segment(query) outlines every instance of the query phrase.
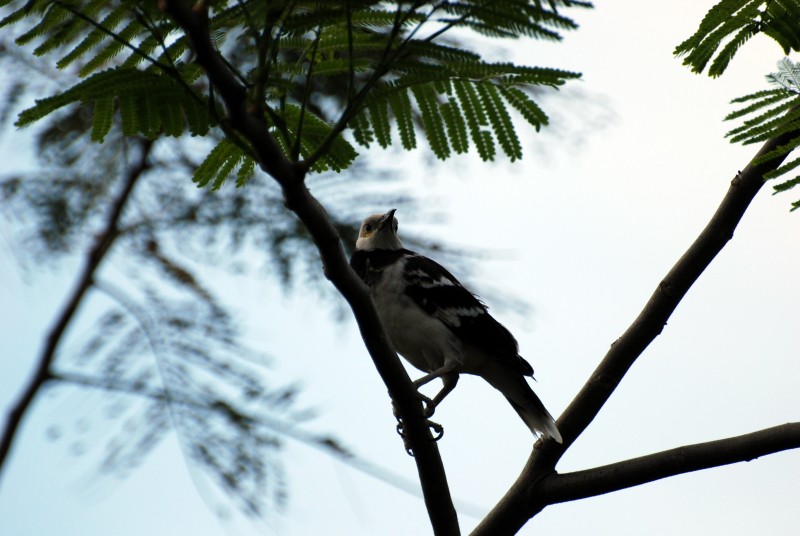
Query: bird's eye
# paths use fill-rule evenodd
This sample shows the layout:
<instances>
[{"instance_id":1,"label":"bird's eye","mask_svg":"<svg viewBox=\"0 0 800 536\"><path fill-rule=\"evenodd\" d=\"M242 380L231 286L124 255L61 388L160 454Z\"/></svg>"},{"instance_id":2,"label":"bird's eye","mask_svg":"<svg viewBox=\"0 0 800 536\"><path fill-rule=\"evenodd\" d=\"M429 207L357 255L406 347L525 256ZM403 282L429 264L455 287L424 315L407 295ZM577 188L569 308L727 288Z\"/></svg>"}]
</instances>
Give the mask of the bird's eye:
<instances>
[{"instance_id":1,"label":"bird's eye","mask_svg":"<svg viewBox=\"0 0 800 536\"><path fill-rule=\"evenodd\" d=\"M365 232L371 232L372 230L372 225L368 224L367 223L364 227Z\"/></svg>"},{"instance_id":2,"label":"bird's eye","mask_svg":"<svg viewBox=\"0 0 800 536\"><path fill-rule=\"evenodd\" d=\"M398 223L396 220L394 223L394 231L397 232L399 227Z\"/></svg>"}]
</instances>

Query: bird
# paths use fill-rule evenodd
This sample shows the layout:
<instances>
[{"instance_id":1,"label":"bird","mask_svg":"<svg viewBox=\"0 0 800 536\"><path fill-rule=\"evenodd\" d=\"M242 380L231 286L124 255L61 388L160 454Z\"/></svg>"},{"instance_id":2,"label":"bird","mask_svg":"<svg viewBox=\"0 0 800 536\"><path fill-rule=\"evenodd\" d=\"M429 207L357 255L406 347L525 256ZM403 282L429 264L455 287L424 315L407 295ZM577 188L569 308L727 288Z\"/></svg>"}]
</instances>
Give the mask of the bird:
<instances>
[{"instance_id":1,"label":"bird","mask_svg":"<svg viewBox=\"0 0 800 536\"><path fill-rule=\"evenodd\" d=\"M416 389L440 377L444 387L431 399L419 393L425 404L426 417L432 416L435 409L456 386L460 373L477 375L501 392L534 435L549 437L562 444L562 437L553 418L524 378L533 376L533 368L519 353L518 344L513 335L489 313L487 306L444 267L427 257L405 248L398 236L398 222L393 209L385 213L370 215L361 224L350 265L368 287L380 319L394 349L412 365L426 374L413 382Z\"/></svg>"}]
</instances>

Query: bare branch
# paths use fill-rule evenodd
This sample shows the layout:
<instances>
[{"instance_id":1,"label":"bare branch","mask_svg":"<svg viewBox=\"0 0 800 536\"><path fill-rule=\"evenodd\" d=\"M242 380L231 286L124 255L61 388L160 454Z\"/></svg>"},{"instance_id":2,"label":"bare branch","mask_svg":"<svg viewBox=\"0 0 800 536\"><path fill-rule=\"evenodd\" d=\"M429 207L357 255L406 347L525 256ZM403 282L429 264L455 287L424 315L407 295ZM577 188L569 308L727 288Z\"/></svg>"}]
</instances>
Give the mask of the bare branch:
<instances>
[{"instance_id":1,"label":"bare branch","mask_svg":"<svg viewBox=\"0 0 800 536\"><path fill-rule=\"evenodd\" d=\"M554 455L548 463L553 466L567 448L593 420L637 358L660 333L671 315L690 288L733 236L736 227L750 204L765 182L764 175L780 166L786 155L779 157L758 165L751 164L758 158L784 144L798 135L797 130L767 141L743 171L739 172L732 181L728 191L718 208L703 231L660 283L639 315L621 337L615 341L598 367L559 420L559 427L565 439L565 445L556 447Z\"/></svg>"},{"instance_id":2,"label":"bare branch","mask_svg":"<svg viewBox=\"0 0 800 536\"><path fill-rule=\"evenodd\" d=\"M581 499L640 485L661 479L691 472L751 460L767 455L800 447L800 423L790 423L739 436L681 447L586 470L563 474L554 474L542 480L538 492L551 504Z\"/></svg>"},{"instance_id":3,"label":"bare branch","mask_svg":"<svg viewBox=\"0 0 800 536\"><path fill-rule=\"evenodd\" d=\"M727 193L706 227L660 283L639 315L621 337L614 342L606 355L584 386L558 420L557 424L564 439L563 445L548 440L538 449L534 449L525 467L515 483L502 499L475 530L472 535L514 534L532 517L553 501L537 488L547 476L553 474L555 466L565 452L597 415L634 362L660 333L671 315L690 288L732 237L735 229L750 204L764 183L764 175L780 166L786 154L758 165L752 163L755 159L785 144L798 135L796 130L767 141L746 168L735 176Z\"/></svg>"},{"instance_id":4,"label":"bare branch","mask_svg":"<svg viewBox=\"0 0 800 536\"><path fill-rule=\"evenodd\" d=\"M322 259L326 276L343 295L352 309L367 349L392 398L400 410L415 458L427 508L435 534L459 534L458 524L439 451L423 416L417 393L388 340L366 287L350 267L337 232L323 208L304 185L305 167L292 162L284 155L275 139L269 133L263 115L263 103L248 103L245 88L237 81L211 42L208 27L208 15L204 8L192 8L180 0L164 0L163 7L184 30L194 49L197 63L203 67L211 83L218 91L226 105L232 127L246 137L253 147L259 166L277 181L282 188L286 205L305 225L316 244Z\"/></svg>"},{"instance_id":5,"label":"bare branch","mask_svg":"<svg viewBox=\"0 0 800 536\"><path fill-rule=\"evenodd\" d=\"M118 225L123 211L137 182L149 167L149 156L154 142L150 140L142 140L140 144L141 153L137 162L130 167L116 199L113 203L102 230L84 260L84 264L73 289L45 340L45 345L40 355L34 376L17 402L9 412L0 441L0 471L3 468L22 419L43 385L52 378L52 366L58 347L67 328L77 312L78 308L90 287L98 268L118 236Z\"/></svg>"}]
</instances>

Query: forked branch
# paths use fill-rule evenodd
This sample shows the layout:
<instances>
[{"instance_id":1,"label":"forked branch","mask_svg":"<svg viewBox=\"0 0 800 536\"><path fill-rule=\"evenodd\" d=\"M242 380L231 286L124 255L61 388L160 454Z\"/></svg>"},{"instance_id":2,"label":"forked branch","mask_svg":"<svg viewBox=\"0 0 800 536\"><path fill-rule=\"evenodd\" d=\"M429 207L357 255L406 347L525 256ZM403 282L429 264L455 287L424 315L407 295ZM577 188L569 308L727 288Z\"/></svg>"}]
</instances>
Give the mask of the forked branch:
<instances>
[{"instance_id":1,"label":"forked branch","mask_svg":"<svg viewBox=\"0 0 800 536\"><path fill-rule=\"evenodd\" d=\"M669 477L700 470L753 460L763 456L800 447L800 423L789 423L756 432L729 438L681 447L586 470L563 474L554 474L542 480L538 491L551 504L581 499L632 487Z\"/></svg>"},{"instance_id":2,"label":"forked branch","mask_svg":"<svg viewBox=\"0 0 800 536\"><path fill-rule=\"evenodd\" d=\"M527 521L548 505L562 500L548 494L545 483L552 477L557 463L566 451L597 415L635 361L658 335L677 306L695 282L732 237L736 227L755 196L764 184L764 175L780 166L786 155L755 165L756 159L787 143L798 135L798 131L792 131L767 141L746 168L735 176L727 193L706 227L660 283L639 315L621 337L615 342L587 382L558 420L558 426L564 439L563 445L548 440L540 449L535 449L514 485L475 530L472 535L515 534ZM718 444L712 443L709 449L721 448L728 444L724 441ZM631 479L641 478L646 483L646 474L629 477ZM559 490L560 497L569 496L563 488ZM637 465L628 468L635 473ZM720 451L717 456L724 457Z\"/></svg>"}]
</instances>

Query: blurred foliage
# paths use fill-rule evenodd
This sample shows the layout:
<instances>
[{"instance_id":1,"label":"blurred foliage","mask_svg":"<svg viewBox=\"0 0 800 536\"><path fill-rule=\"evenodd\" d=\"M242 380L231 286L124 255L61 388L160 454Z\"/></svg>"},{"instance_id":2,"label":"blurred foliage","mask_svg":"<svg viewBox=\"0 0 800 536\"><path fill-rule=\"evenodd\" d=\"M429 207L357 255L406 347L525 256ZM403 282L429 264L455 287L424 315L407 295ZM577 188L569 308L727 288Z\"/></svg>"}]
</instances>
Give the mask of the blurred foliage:
<instances>
[{"instance_id":1,"label":"blurred foliage","mask_svg":"<svg viewBox=\"0 0 800 536\"><path fill-rule=\"evenodd\" d=\"M113 239L108 259L93 273L89 296L99 312L79 348L59 349L51 379L103 392L107 415L123 424L110 430L101 469L124 474L136 467L170 430L176 431L185 454L247 513L257 515L286 499L279 452L283 437L296 437L350 462L356 460L335 438L298 433L292 425L310 416L298 406L296 388L270 383L266 356L246 345L230 304L216 295L208 267L234 273L262 269L289 290L298 282L333 295L320 276L318 253L302 225L285 209L279 188L256 169L250 146L226 125L222 104L194 63L188 40L153 0L0 0L0 65L6 73L0 128L6 128L16 114L18 126L32 125L38 169L0 176L0 202L19 239L18 255L24 266L37 269L90 250L98 240ZM247 89L248 105L262 114L267 128L290 158L307 162L316 173L305 180L324 205L349 250L367 205L381 211L393 206L418 221L434 213L415 209L413 197L391 186L390 176L369 160L357 159L357 146L389 148L399 138L398 150L415 148L420 132L440 160L475 148L483 160L494 160L498 146L513 162L523 154L509 109L537 130L549 121L537 102L543 88L556 88L579 75L565 70L484 61L480 42L466 37L561 39L561 32L577 27L562 9L591 7L582 1L351 2L211 2L209 32L229 67ZM408 245L461 265L465 254L404 234ZM119 199L125 203L120 223L110 227L106 216ZM120 198L126 175L140 166L130 198ZM240 188L220 188L232 176ZM32 95L50 95L31 104Z\"/></svg>"},{"instance_id":2,"label":"blurred foliage","mask_svg":"<svg viewBox=\"0 0 800 536\"><path fill-rule=\"evenodd\" d=\"M221 268L231 273L253 272L271 275L287 290L298 280L331 298L332 293L319 275L319 257L304 228L286 211L278 188L262 178L251 180L245 189L228 188L215 192L194 187L184 179L197 164L191 155L203 152L208 145L192 139L157 142L148 156L142 154L143 140L125 138L118 127L110 131L105 145L88 144L92 118L77 107L43 123L36 133L36 152L41 168L0 178L0 205L17 232L17 256L29 270L57 265L59 259L85 252L103 234L106 214L115 200L127 171L146 156L150 166L140 177L125 210L110 257L94 276L92 303L103 309L79 347L58 354L53 378L69 383L107 391L102 406L130 424L111 429L101 464L104 472L127 474L171 431L178 432L184 453L249 514L263 514L263 506L283 504L285 489L278 452L285 432L275 422L296 423L308 417L308 412L295 409L296 388L272 384L266 355L247 347L241 340L242 331L230 308L236 300L220 300L205 280L211 276L206 267ZM333 218L340 232L350 244L355 238L359 196L337 195L330 208L341 206L348 219ZM409 197L371 194L370 203L411 208ZM326 184L324 175L318 177L320 191L341 186L339 180ZM306 438L324 445L336 445L335 439L325 436ZM356 168L340 180L353 180L359 172Z\"/></svg>"}]
</instances>

